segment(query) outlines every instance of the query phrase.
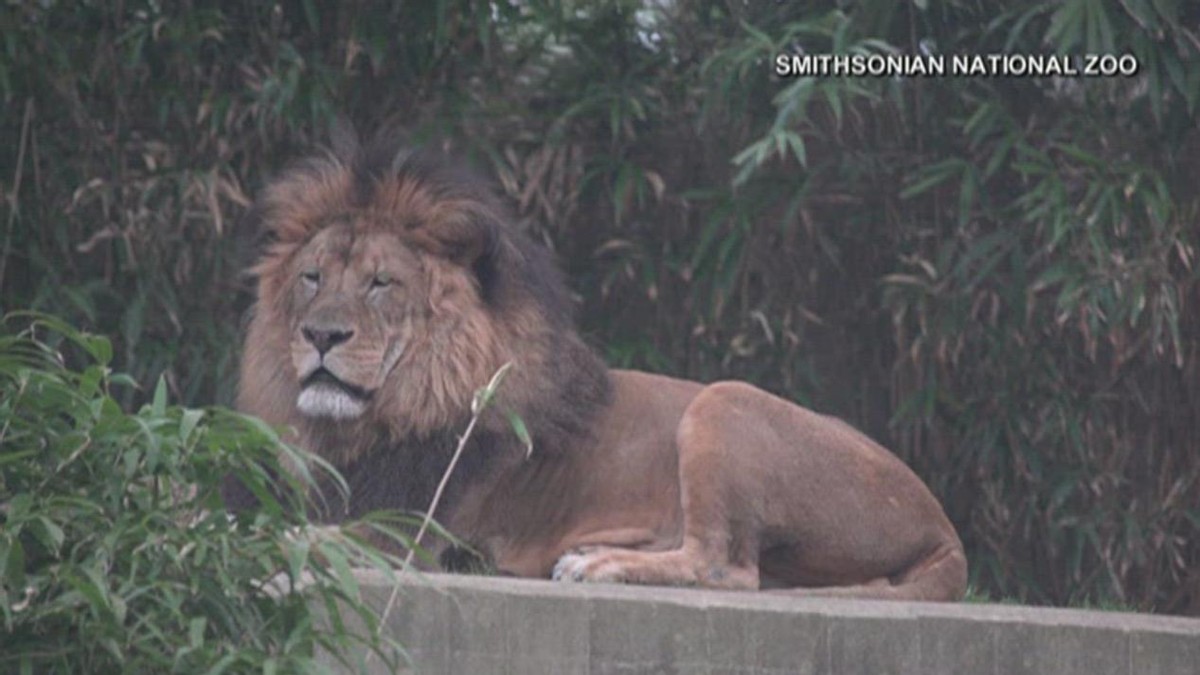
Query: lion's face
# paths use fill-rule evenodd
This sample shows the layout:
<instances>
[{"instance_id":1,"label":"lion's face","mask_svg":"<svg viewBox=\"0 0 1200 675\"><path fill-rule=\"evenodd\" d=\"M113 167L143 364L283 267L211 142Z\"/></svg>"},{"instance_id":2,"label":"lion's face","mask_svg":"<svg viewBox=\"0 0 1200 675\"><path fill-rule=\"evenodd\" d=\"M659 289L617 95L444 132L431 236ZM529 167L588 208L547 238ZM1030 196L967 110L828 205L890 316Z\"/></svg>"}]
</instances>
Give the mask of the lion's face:
<instances>
[{"instance_id":1,"label":"lion's face","mask_svg":"<svg viewBox=\"0 0 1200 675\"><path fill-rule=\"evenodd\" d=\"M296 406L304 416L348 420L360 417L369 409L384 383L426 325L429 311L427 280L418 255L391 232L375 230L357 231L350 225L336 225L321 230L295 254L284 281L292 316L289 354L300 386Z\"/></svg>"}]
</instances>

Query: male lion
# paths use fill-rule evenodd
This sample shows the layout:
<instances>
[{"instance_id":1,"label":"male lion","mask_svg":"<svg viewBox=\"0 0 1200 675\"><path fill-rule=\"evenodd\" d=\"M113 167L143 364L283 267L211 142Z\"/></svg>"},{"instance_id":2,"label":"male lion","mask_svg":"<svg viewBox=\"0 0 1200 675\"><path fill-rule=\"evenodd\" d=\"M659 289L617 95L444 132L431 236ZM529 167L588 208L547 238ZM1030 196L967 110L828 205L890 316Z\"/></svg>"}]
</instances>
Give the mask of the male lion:
<instances>
[{"instance_id":1,"label":"male lion","mask_svg":"<svg viewBox=\"0 0 1200 675\"><path fill-rule=\"evenodd\" d=\"M918 477L891 453L849 426L740 382L704 384L634 371L608 370L573 329L568 291L547 253L516 230L488 189L431 154L398 152L382 144L366 148L343 138L334 152L290 169L266 189L255 210L273 240L255 269L258 297L246 337L238 401L240 409L296 431L295 441L325 457L343 473L352 489L346 516L383 508L424 510L468 420L473 393L506 361L515 364L472 437L436 515L444 526L487 558L500 573L575 581L617 581L733 589L788 588L794 592L899 599L956 600L965 592L966 563L961 542L939 504ZM506 411L519 415L533 439L532 455L512 431Z\"/></svg>"}]
</instances>

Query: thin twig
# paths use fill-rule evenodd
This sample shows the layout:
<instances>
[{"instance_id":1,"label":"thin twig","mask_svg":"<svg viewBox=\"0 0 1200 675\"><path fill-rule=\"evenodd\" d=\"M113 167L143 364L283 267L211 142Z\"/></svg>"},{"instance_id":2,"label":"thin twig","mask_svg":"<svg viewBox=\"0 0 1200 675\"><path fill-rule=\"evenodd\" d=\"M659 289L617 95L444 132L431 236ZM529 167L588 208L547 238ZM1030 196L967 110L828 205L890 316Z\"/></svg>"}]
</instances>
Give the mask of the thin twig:
<instances>
[{"instance_id":1,"label":"thin twig","mask_svg":"<svg viewBox=\"0 0 1200 675\"><path fill-rule=\"evenodd\" d=\"M401 575L410 569L416 551L432 520L447 485L479 419L489 403L505 374L513 363L509 362L496 371L487 385L475 395L472 404L472 416L462 435L449 464L443 474L423 518L422 523L412 541L401 570ZM383 611L380 616L376 634L381 636L399 595L400 587L398 582L392 589ZM375 652L369 652L366 658L368 663Z\"/></svg>"},{"instance_id":2,"label":"thin twig","mask_svg":"<svg viewBox=\"0 0 1200 675\"><path fill-rule=\"evenodd\" d=\"M33 109L33 98L31 97L26 100L18 149L16 167L10 199L10 205L3 251L0 255L0 293L3 290L7 261L10 254L12 238L18 206L18 197L22 181L24 161Z\"/></svg>"},{"instance_id":3,"label":"thin twig","mask_svg":"<svg viewBox=\"0 0 1200 675\"><path fill-rule=\"evenodd\" d=\"M416 550L421 540L432 520L433 514L439 504L445 488L461 456L479 418L479 415L473 415L469 423L460 439L452 458L439 483L418 531L414 538L404 562L405 571L410 567Z\"/></svg>"}]
</instances>

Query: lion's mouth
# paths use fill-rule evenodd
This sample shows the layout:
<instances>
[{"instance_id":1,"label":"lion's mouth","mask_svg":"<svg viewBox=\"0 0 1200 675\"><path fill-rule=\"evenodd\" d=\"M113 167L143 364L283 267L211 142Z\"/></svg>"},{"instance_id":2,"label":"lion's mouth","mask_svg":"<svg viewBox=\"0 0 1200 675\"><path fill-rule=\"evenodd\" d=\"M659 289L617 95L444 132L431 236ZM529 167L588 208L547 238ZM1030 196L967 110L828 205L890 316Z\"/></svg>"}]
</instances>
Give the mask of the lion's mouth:
<instances>
[{"instance_id":1,"label":"lion's mouth","mask_svg":"<svg viewBox=\"0 0 1200 675\"><path fill-rule=\"evenodd\" d=\"M337 388L356 398L367 400L371 394L365 389L347 382L339 378L323 366L318 368L305 378L302 384L303 388L318 386Z\"/></svg>"},{"instance_id":2,"label":"lion's mouth","mask_svg":"<svg viewBox=\"0 0 1200 675\"><path fill-rule=\"evenodd\" d=\"M297 407L302 414L314 417L326 417L336 419L352 419L361 415L366 409L371 394L367 390L341 380L324 367L320 367L303 379L300 393L297 400Z\"/></svg>"}]
</instances>

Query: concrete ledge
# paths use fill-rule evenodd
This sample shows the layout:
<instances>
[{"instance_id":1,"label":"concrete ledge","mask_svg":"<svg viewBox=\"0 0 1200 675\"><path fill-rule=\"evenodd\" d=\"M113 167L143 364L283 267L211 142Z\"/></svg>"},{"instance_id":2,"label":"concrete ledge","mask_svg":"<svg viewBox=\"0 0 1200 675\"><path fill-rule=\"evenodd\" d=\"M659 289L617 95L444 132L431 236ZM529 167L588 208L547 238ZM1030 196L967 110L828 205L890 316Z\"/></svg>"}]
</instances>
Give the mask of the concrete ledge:
<instances>
[{"instance_id":1,"label":"concrete ledge","mask_svg":"<svg viewBox=\"0 0 1200 675\"><path fill-rule=\"evenodd\" d=\"M571 585L532 580L433 574L405 578L387 628L411 653L415 673L549 675L626 673L873 675L889 674L1052 675L1197 675L1200 671L1200 620L1137 614L966 604L899 603L782 597L777 595L597 584ZM381 574L363 571L359 577L371 602L382 609L393 589Z\"/></svg>"}]
</instances>

